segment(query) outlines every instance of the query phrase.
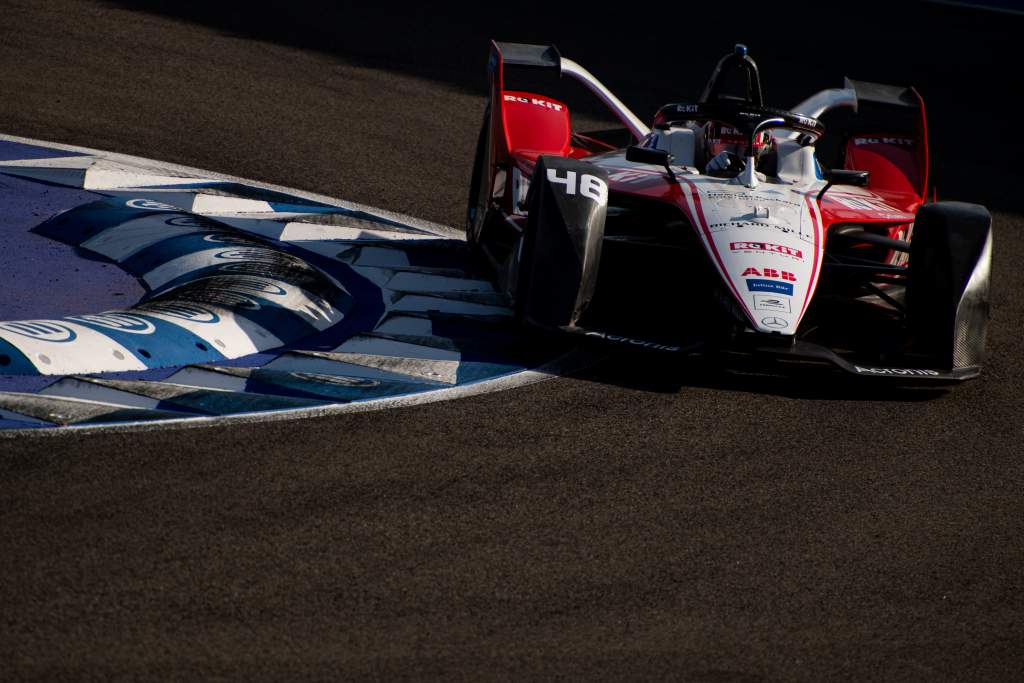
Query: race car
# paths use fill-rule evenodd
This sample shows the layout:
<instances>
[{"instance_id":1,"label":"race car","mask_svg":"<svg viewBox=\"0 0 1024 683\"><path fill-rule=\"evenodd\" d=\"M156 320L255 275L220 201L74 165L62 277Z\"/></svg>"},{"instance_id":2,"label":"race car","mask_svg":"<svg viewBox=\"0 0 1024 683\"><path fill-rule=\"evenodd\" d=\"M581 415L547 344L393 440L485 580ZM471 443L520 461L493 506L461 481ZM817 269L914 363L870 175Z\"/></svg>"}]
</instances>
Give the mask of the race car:
<instances>
[{"instance_id":1,"label":"race car","mask_svg":"<svg viewBox=\"0 0 1024 683\"><path fill-rule=\"evenodd\" d=\"M857 376L960 381L980 374L989 312L989 275L992 246L991 216L983 206L929 199L927 123L923 101L915 89L846 79L843 87L821 91L786 111L765 104L758 67L742 44L721 59L698 100L665 104L647 126L588 71L550 46L492 42L489 61L490 97L476 151L467 212L467 241L523 324L544 330L580 335L623 347L671 353L727 352L829 363ZM543 93L505 88L510 74L531 71L573 77L594 93L623 127L584 134L573 130L568 105Z\"/></svg>"}]
</instances>

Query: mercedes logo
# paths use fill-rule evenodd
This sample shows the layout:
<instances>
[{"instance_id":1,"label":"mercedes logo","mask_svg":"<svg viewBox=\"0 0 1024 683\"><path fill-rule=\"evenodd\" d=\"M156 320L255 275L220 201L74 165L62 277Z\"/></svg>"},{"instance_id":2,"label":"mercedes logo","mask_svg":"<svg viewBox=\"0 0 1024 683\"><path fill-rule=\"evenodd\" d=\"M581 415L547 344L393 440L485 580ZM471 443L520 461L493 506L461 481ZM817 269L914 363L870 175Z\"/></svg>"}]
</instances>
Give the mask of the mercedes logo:
<instances>
[{"instance_id":1,"label":"mercedes logo","mask_svg":"<svg viewBox=\"0 0 1024 683\"><path fill-rule=\"evenodd\" d=\"M781 329L788 326L788 322L786 320L776 317L767 317L762 319L762 324L768 327Z\"/></svg>"}]
</instances>

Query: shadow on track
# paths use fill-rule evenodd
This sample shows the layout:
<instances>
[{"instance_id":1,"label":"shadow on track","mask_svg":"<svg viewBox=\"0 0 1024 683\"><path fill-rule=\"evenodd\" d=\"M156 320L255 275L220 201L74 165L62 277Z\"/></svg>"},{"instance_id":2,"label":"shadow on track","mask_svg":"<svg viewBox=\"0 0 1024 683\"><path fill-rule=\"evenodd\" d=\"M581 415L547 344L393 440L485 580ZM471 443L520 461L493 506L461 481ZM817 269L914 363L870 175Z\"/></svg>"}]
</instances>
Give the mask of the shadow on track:
<instances>
[{"instance_id":1,"label":"shadow on track","mask_svg":"<svg viewBox=\"0 0 1024 683\"><path fill-rule=\"evenodd\" d=\"M686 388L706 388L725 391L811 400L920 402L943 398L954 385L929 383L907 384L887 379L853 377L824 364L817 363L802 365L772 363L763 359L725 358L711 356L673 357L651 353L620 353L571 376L575 379L648 392L675 394Z\"/></svg>"}]
</instances>

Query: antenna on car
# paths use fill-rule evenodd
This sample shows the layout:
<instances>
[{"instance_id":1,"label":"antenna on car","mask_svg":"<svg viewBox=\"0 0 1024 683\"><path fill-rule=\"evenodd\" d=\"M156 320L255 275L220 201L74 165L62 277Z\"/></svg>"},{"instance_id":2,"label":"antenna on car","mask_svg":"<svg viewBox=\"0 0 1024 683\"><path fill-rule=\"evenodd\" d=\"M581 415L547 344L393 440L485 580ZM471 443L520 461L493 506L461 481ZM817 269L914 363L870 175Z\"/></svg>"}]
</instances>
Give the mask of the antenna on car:
<instances>
[{"instance_id":1,"label":"antenna on car","mask_svg":"<svg viewBox=\"0 0 1024 683\"><path fill-rule=\"evenodd\" d=\"M745 88L743 100L761 107L764 103L758 68L755 62L749 55L747 46L741 43L737 43L732 52L724 56L717 64L700 98L700 103L717 101L730 98L722 92L726 81L739 72L743 77Z\"/></svg>"}]
</instances>

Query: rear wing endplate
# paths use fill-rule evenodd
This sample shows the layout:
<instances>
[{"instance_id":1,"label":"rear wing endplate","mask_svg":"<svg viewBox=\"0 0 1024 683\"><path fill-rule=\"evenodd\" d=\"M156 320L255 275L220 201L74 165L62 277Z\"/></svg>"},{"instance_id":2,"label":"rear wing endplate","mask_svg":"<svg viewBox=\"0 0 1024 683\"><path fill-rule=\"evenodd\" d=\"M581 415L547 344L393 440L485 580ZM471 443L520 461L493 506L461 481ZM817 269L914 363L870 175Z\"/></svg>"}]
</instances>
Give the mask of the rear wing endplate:
<instances>
[{"instance_id":1,"label":"rear wing endplate","mask_svg":"<svg viewBox=\"0 0 1024 683\"><path fill-rule=\"evenodd\" d=\"M560 74L562 57L557 49L553 44L548 46L503 42L492 43L499 53L504 64L523 67L552 69Z\"/></svg>"},{"instance_id":2,"label":"rear wing endplate","mask_svg":"<svg viewBox=\"0 0 1024 683\"><path fill-rule=\"evenodd\" d=\"M488 69L492 85L492 97L504 90L503 80L505 66L511 66L550 70L560 75L567 75L579 81L601 100L605 105L622 123L636 140L641 140L650 133L650 129L623 103L606 87L584 68L572 60L562 57L554 45L535 45L492 41ZM500 105L500 98L495 98L495 105Z\"/></svg>"},{"instance_id":3,"label":"rear wing endplate","mask_svg":"<svg viewBox=\"0 0 1024 683\"><path fill-rule=\"evenodd\" d=\"M847 77L843 79L845 88L854 90L858 101L902 107L917 108L921 106L920 99L912 88L906 87L854 80Z\"/></svg>"},{"instance_id":4,"label":"rear wing endplate","mask_svg":"<svg viewBox=\"0 0 1024 683\"><path fill-rule=\"evenodd\" d=\"M917 163L920 175L917 191L922 198L926 197L929 177L929 150L927 120L923 99L915 88L854 80L847 77L843 79L845 88L853 90L860 105L861 114L870 114L873 109L885 118L902 119L908 121L907 126L912 128L919 142L917 146Z\"/></svg>"}]
</instances>

